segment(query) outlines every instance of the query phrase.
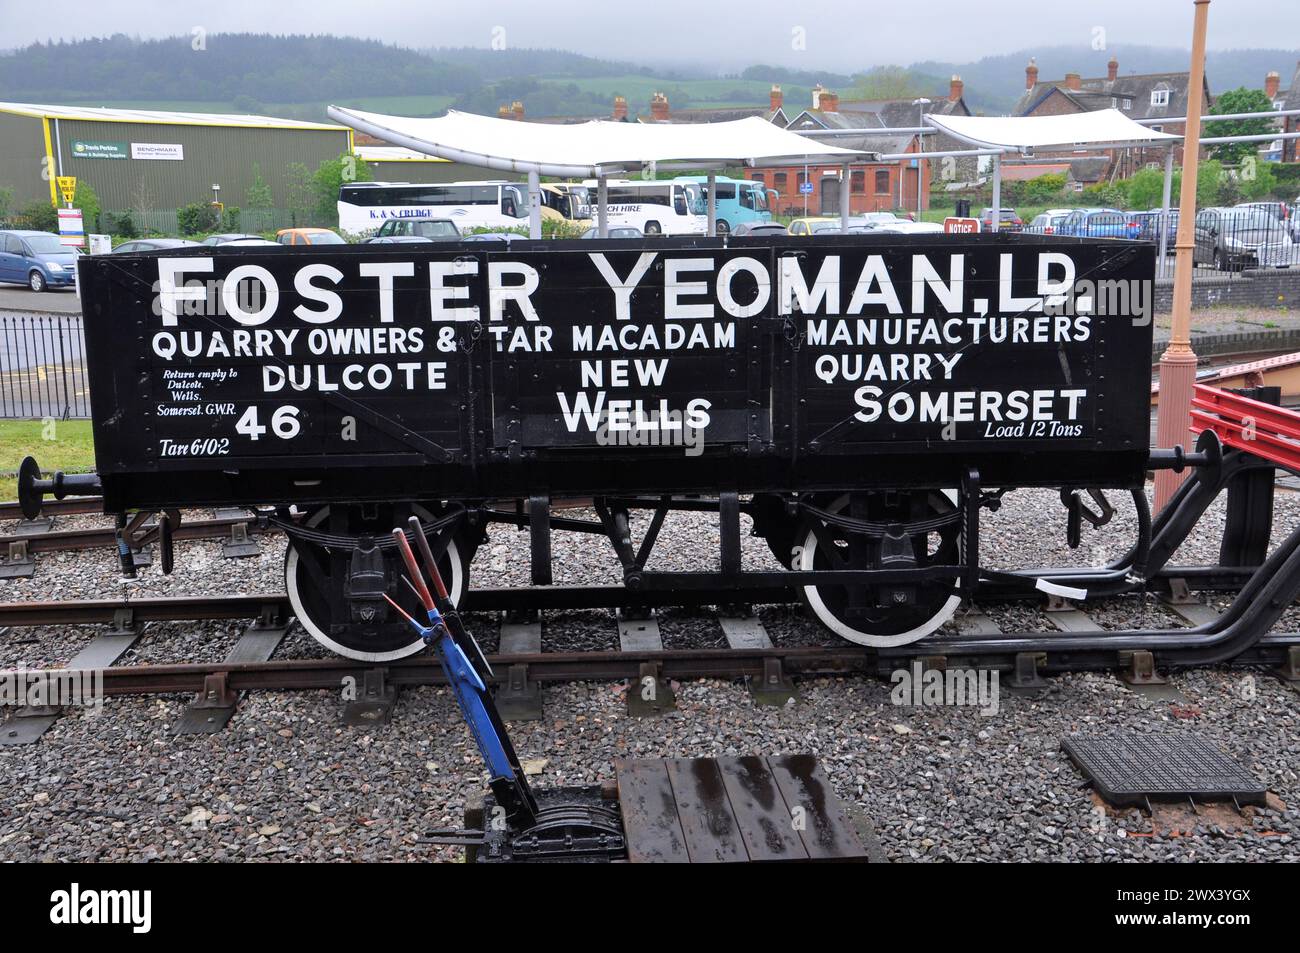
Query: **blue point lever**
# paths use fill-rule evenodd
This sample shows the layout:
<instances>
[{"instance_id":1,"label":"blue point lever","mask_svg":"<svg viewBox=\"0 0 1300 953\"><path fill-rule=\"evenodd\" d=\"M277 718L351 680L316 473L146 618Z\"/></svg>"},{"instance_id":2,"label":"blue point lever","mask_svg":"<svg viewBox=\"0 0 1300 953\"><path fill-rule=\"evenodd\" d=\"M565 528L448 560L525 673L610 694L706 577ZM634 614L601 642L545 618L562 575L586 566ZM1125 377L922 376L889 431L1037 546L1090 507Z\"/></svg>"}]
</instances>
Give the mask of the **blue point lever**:
<instances>
[{"instance_id":1,"label":"blue point lever","mask_svg":"<svg viewBox=\"0 0 1300 953\"><path fill-rule=\"evenodd\" d=\"M385 598L408 622L433 649L438 658L481 755L492 777L494 790L501 785L519 789L512 799L519 804L519 809L531 815L535 814L536 806L515 764L515 759L484 682L452 635L444 618L435 605L405 534L401 529L393 529L393 537L411 578L409 582L427 612L430 625L422 625L385 593ZM445 599L445 591L433 565L434 581Z\"/></svg>"}]
</instances>

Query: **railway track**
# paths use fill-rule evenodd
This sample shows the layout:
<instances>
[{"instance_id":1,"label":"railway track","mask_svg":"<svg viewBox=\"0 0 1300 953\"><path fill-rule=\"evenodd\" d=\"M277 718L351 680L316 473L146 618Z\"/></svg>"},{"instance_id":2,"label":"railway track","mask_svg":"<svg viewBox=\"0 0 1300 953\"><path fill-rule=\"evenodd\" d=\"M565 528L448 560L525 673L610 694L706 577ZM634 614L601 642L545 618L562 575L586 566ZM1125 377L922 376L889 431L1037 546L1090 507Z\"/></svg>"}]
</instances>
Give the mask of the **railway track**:
<instances>
[{"instance_id":1,"label":"railway track","mask_svg":"<svg viewBox=\"0 0 1300 953\"><path fill-rule=\"evenodd\" d=\"M959 618L958 633L932 637L897 649L869 649L857 645L775 646L754 614L732 593L703 590L690 594L696 607L725 605L716 614L728 644L726 648L665 649L653 616L612 620L619 628L620 651L542 652L539 621L502 623L501 652L492 657L503 684L521 676L529 682L627 679L653 675L659 678L760 678L770 683L795 675L886 674L915 659L934 666L999 668L1020 677L1064 671L1123 669L1134 652L1132 634L1112 633L1114 647L1105 646L1105 632L1081 608L1063 605L1046 613L1058 632L1002 632L977 608ZM394 685L436 684L442 679L435 659L424 655L376 665L343 657L320 660L269 659L292 623L287 598L271 594L251 595L0 603L0 628L66 625L113 625L68 665L73 669L103 668L106 695L203 691L206 680L219 675L227 691L336 688L345 677L362 678L379 670ZM273 631L279 635L264 660L250 661L238 645L227 660L192 664L115 666L147 622L254 619L244 636ZM535 611L565 607L561 595L571 604L627 608L628 591L616 585L535 590L497 589L472 590L465 599L465 611ZM1228 660L1235 665L1262 665L1293 669L1300 660L1300 633L1272 633ZM1169 604L1191 626L1212 624L1214 610L1200 602L1189 605ZM789 593L748 592L760 602L789 602ZM1087 648L1064 644L1089 632L1090 628L1101 644ZM1037 648L1060 640L1064 651L1039 653ZM1023 643L1030 643L1036 657L1027 669ZM520 601L521 592L544 596L527 606ZM644 608L653 608L655 593L642 593ZM1171 667L1177 667L1176 653L1163 656ZM682 605L680 596L670 599L672 605Z\"/></svg>"}]
</instances>

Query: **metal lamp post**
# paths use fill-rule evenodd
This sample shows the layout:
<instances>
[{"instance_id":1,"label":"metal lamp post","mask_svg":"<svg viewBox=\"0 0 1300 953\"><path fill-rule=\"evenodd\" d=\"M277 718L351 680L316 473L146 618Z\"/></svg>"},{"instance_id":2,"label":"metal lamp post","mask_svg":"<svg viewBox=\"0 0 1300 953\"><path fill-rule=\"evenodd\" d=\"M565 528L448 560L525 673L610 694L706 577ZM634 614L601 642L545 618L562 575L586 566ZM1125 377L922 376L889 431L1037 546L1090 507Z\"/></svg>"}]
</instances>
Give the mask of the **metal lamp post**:
<instances>
[{"instance_id":1,"label":"metal lamp post","mask_svg":"<svg viewBox=\"0 0 1300 953\"><path fill-rule=\"evenodd\" d=\"M917 221L921 221L922 211L922 160L918 158L914 160L917 164ZM912 104L918 107L918 128L924 126L924 108L932 102L929 98L921 98L914 100Z\"/></svg>"}]
</instances>

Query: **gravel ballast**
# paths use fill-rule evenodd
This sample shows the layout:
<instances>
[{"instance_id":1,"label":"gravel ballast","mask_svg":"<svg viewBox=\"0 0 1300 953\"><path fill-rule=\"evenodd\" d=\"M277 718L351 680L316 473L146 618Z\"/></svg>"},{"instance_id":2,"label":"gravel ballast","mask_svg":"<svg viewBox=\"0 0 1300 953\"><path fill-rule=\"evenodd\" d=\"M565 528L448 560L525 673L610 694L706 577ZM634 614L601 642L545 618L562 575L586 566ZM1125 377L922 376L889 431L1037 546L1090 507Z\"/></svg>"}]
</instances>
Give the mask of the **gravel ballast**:
<instances>
[{"instance_id":1,"label":"gravel ballast","mask_svg":"<svg viewBox=\"0 0 1300 953\"><path fill-rule=\"evenodd\" d=\"M1001 692L994 715L972 707L896 706L888 682L864 677L800 681L800 702L777 709L758 706L738 683L699 680L677 686L678 710L657 718L632 719L620 684L576 683L546 686L544 720L510 725L521 759L545 763L534 783L565 786L613 779L613 759L805 752L816 754L840 797L862 808L894 861L999 860L1300 860L1300 694L1265 673L1207 668L1174 676L1179 701L1163 701L1136 694L1107 674L1060 675L1038 698ZM0 748L0 860L456 860L461 852L418 842L431 829L458 825L465 801L483 791L486 779L469 736L445 688L402 691L391 724L358 728L341 725L342 692L257 693L246 697L225 732L208 737L172 734L189 697L165 696L109 699L101 712L72 711L33 746ZM1059 745L1065 734L1120 731L1198 732L1225 749L1271 789L1270 807L1182 818L1100 810ZM282 591L283 537L259 536L263 554L248 560L222 560L217 542L179 543L176 575L163 577L154 563L132 584L120 583L113 553L41 554L34 579L0 582L2 601ZM1120 507L1112 527L1085 530L1084 547L1072 553L1064 544L1064 511L1051 491L1016 491L985 522L985 557L1000 568L1103 562L1128 548L1133 524L1131 503ZM198 661L222 657L241 631L238 623L151 623L123 664ZM13 629L0 635L0 668L63 664L102 629ZM718 545L712 516L678 513L666 522L652 568L699 569L717 565ZM555 538L557 583L608 583L620 578L604 540L559 532ZM566 612L549 614L542 625L544 650L618 647L612 612ZM502 526L477 553L472 576L479 585L523 584L527 578L525 536ZM716 647L725 642L711 613L665 609L659 626L667 648ZM834 644L801 606L760 606L759 616L776 644ZM1157 600L1135 596L1087 607L1104 628L1180 624ZM1214 561L1221 503L1175 561ZM1037 606L988 607L1003 627L1049 624ZM297 628L284 640L279 657L322 657L326 653ZM1300 499L1285 493L1277 498L1275 538L1296 525ZM745 539L747 566L775 566L762 540ZM496 621L480 613L471 622L489 648L496 644ZM1300 615L1292 610L1278 628L1295 631Z\"/></svg>"}]
</instances>

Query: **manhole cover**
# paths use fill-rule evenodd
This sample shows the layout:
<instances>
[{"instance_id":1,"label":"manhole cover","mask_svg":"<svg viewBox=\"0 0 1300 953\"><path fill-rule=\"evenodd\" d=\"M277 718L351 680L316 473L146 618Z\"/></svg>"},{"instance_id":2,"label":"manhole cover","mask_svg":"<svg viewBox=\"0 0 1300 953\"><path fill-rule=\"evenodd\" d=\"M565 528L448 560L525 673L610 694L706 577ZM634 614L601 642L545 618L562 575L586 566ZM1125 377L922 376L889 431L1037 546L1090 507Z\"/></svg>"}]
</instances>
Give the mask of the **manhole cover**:
<instances>
[{"instance_id":1,"label":"manhole cover","mask_svg":"<svg viewBox=\"0 0 1300 953\"><path fill-rule=\"evenodd\" d=\"M1266 788L1217 746L1194 734L1135 734L1096 736L1071 735L1063 740L1064 750L1105 800L1116 805L1142 804L1151 799L1235 800L1239 804L1265 804Z\"/></svg>"}]
</instances>

